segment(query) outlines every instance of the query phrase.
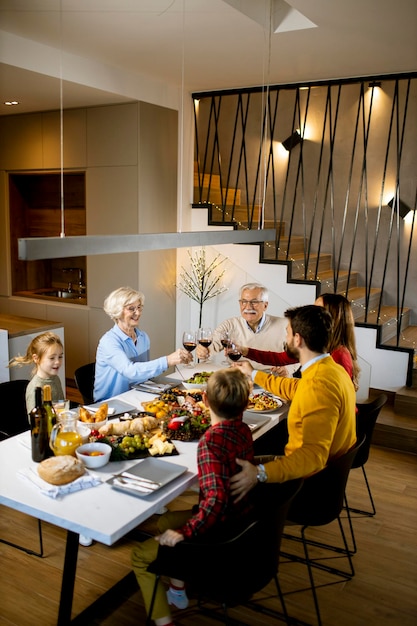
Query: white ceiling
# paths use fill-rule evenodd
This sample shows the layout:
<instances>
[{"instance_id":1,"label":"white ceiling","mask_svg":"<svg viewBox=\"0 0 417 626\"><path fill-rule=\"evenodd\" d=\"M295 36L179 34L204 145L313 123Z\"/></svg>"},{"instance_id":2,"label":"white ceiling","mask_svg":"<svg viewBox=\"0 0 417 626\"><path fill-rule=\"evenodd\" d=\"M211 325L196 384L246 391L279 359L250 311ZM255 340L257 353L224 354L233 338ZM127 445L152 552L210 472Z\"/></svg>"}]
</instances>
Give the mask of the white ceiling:
<instances>
[{"instance_id":1,"label":"white ceiling","mask_svg":"<svg viewBox=\"0 0 417 626\"><path fill-rule=\"evenodd\" d=\"M205 91L270 84L278 84L410 72L417 70L417 0L287 0L273 0L271 13L269 0L0 0L0 114L59 109L61 100L66 108L104 104L140 99L143 85L151 85L154 92L170 89L182 92ZM280 32L269 35L269 28L260 24L270 24L270 14L275 26L281 24ZM2 102L12 99L20 100L19 107L6 107ZM296 25L301 24L302 30L285 30ZM311 21L316 27L306 28Z\"/></svg>"}]
</instances>

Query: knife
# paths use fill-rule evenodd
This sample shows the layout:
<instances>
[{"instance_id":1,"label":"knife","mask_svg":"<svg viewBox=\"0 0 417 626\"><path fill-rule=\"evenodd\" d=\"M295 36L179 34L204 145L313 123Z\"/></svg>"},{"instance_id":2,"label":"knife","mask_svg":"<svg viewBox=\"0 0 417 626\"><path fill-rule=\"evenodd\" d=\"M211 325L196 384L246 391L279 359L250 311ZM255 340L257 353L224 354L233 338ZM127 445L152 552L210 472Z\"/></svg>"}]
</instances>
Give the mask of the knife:
<instances>
[{"instance_id":1,"label":"knife","mask_svg":"<svg viewBox=\"0 0 417 626\"><path fill-rule=\"evenodd\" d=\"M155 489L149 486L145 486L145 485L137 481L131 479L123 478L118 476L113 479L112 484L129 489L135 490L145 494L151 494Z\"/></svg>"},{"instance_id":2,"label":"knife","mask_svg":"<svg viewBox=\"0 0 417 626\"><path fill-rule=\"evenodd\" d=\"M138 481L144 483L151 488L155 489L159 488L163 485L159 482L153 481L149 479L138 476L127 471L125 471L118 475L129 480L133 480Z\"/></svg>"}]
</instances>

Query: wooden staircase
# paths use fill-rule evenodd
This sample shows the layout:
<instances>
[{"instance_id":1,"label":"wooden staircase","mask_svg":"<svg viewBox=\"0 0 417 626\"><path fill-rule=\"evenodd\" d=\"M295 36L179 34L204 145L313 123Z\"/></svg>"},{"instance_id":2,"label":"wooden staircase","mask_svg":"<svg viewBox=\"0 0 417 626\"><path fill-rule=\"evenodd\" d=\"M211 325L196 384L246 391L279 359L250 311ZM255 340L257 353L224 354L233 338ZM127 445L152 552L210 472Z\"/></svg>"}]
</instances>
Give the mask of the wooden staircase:
<instances>
[{"instance_id":1,"label":"wooden staircase","mask_svg":"<svg viewBox=\"0 0 417 626\"><path fill-rule=\"evenodd\" d=\"M398 310L392 306L381 306L378 312L381 289L371 288L367 295L365 287L358 285L359 272L340 270L336 277L332 265L332 255L326 252L318 254L310 253L306 264L307 246L306 241L303 237L293 236L289 239L285 233L285 223L275 224L274 220L265 219L263 224L264 228L276 228L279 245L278 251L273 243L264 243L260 262L274 262L287 264L289 280L313 280L321 285L320 292L336 291L345 295L351 301L355 322L359 325L369 325L378 329L378 347L397 347L397 328ZM194 198L202 198L194 207L205 205L211 209L210 224L234 223L239 228L258 228L260 223L261 207L257 205L252 207L240 203L242 198L240 189L221 189L219 174L199 174L195 165L194 178ZM410 325L410 308L404 308L401 317L400 335L398 347L410 349L410 362L412 358L411 346L416 345L417 327ZM414 357L414 369L417 365ZM365 317L365 309L369 311ZM230 198L234 201L229 205Z\"/></svg>"}]
</instances>

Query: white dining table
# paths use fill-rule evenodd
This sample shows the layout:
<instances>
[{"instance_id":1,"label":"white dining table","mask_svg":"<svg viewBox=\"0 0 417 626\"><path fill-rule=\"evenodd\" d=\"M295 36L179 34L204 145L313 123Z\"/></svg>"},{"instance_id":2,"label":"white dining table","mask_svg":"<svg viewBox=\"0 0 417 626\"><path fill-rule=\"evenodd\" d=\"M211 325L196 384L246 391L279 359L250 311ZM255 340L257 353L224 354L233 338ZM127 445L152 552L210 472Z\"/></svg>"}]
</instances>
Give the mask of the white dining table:
<instances>
[{"instance_id":1,"label":"white dining table","mask_svg":"<svg viewBox=\"0 0 417 626\"><path fill-rule=\"evenodd\" d=\"M110 546L139 525L196 483L197 479L197 442L174 441L179 455L163 457L164 462L180 465L187 468L185 472L152 494L140 497L124 493L113 488L107 481L116 474L141 461L133 460L109 463L104 467L93 471L95 476L101 476L102 482L97 486L71 493L56 499L43 494L32 483L21 476L21 472L38 465L31 460L30 431L26 432L0 442L0 504L29 515L67 530L66 548L62 578L60 603L57 624L61 626L71 623L72 606L78 551L79 535L83 534L94 540ZM143 402L153 399L155 394L132 390L115 397L141 410ZM269 422L253 434L254 439L264 433L286 415L287 407L285 403L277 412L269 414ZM182 375L177 371L178 382Z\"/></svg>"}]
</instances>

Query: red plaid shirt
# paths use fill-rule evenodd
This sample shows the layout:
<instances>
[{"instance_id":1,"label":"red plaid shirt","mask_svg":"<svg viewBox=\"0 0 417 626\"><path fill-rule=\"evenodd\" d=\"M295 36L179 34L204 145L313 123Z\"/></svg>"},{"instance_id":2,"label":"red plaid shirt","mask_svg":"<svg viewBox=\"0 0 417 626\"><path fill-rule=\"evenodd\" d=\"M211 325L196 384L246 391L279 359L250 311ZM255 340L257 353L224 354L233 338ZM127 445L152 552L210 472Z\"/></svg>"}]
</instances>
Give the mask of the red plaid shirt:
<instances>
[{"instance_id":1,"label":"red plaid shirt","mask_svg":"<svg viewBox=\"0 0 417 626\"><path fill-rule=\"evenodd\" d=\"M198 512L190 518L186 524L177 530L187 538L195 537L211 528L216 524L232 521L249 512L251 508L250 498L247 496L237 503L234 503L230 495L229 486L229 479L241 469L236 462L236 458L245 459L253 463L254 459L253 446L253 441L250 429L240 418L233 420L227 420L210 427L201 438L199 442L197 452L200 495Z\"/></svg>"}]
</instances>

